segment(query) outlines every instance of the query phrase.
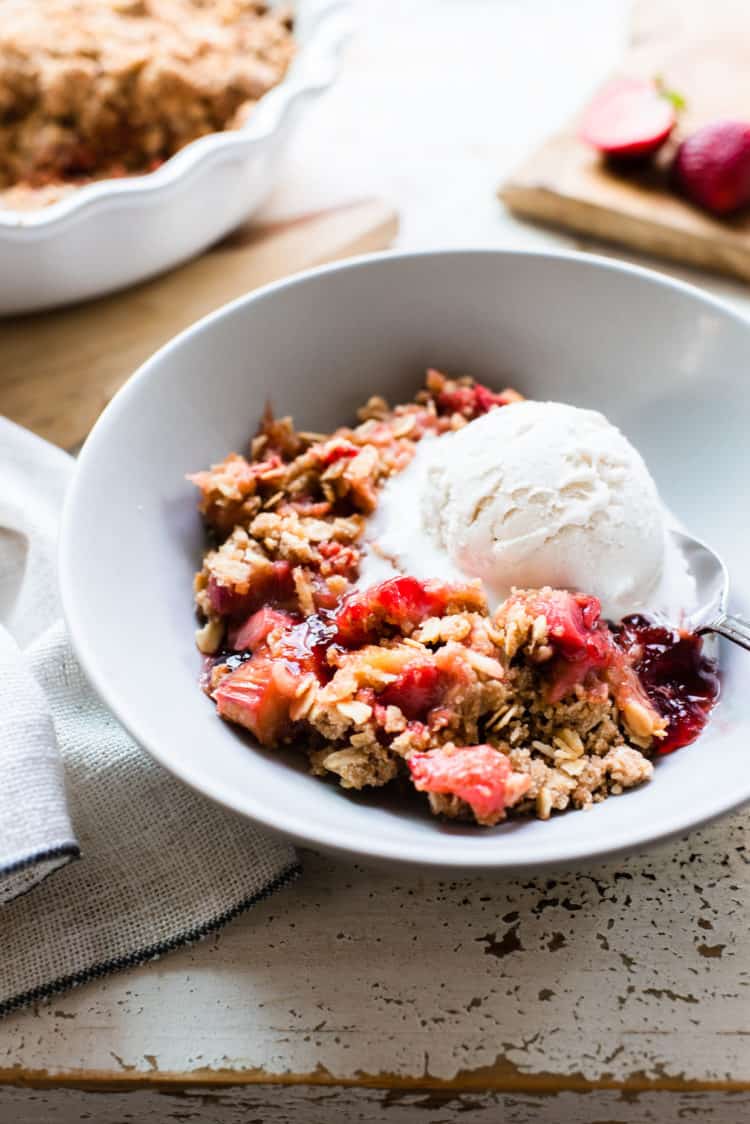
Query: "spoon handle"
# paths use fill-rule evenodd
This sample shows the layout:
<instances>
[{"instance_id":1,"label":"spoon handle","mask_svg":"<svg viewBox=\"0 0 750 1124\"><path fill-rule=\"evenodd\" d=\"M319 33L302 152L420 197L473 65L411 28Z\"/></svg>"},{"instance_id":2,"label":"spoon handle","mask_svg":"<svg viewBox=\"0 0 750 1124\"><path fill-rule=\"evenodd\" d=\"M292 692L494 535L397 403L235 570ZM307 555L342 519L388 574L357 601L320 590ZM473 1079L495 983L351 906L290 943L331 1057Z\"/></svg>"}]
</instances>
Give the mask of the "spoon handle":
<instances>
[{"instance_id":1,"label":"spoon handle","mask_svg":"<svg viewBox=\"0 0 750 1124\"><path fill-rule=\"evenodd\" d=\"M722 613L697 629L697 633L713 632L722 636L750 651L750 622L738 616Z\"/></svg>"}]
</instances>

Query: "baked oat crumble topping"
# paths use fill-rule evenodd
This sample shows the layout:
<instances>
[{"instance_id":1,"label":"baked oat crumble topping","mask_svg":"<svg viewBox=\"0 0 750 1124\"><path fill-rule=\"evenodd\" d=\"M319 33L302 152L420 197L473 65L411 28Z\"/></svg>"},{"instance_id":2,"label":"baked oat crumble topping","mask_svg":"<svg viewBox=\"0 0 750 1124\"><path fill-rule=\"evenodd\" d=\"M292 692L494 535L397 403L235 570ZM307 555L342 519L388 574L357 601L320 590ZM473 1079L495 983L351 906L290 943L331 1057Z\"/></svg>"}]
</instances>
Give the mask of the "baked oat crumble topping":
<instances>
[{"instance_id":1,"label":"baked oat crumble topping","mask_svg":"<svg viewBox=\"0 0 750 1124\"><path fill-rule=\"evenodd\" d=\"M241 127L259 99L283 78L295 51L290 12L256 0L0 0L0 189L4 206L44 205L87 180L151 171L189 142L212 132Z\"/></svg>"}]
</instances>

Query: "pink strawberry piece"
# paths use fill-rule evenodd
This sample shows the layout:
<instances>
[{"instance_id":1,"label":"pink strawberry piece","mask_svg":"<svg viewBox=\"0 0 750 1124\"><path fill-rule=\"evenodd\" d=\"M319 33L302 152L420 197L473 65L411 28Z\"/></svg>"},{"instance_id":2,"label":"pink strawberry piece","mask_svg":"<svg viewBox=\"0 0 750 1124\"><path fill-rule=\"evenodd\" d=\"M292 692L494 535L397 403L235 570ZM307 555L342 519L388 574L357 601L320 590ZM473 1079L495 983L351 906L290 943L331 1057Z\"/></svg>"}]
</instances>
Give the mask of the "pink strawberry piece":
<instances>
[{"instance_id":1,"label":"pink strawberry piece","mask_svg":"<svg viewBox=\"0 0 750 1124\"><path fill-rule=\"evenodd\" d=\"M611 81L597 94L584 113L579 129L579 135L582 140L607 156L617 158L641 157L654 153L666 140L677 122L674 103L663 94L654 82L635 78L619 78Z\"/></svg>"},{"instance_id":2,"label":"pink strawberry piece","mask_svg":"<svg viewBox=\"0 0 750 1124\"><path fill-rule=\"evenodd\" d=\"M750 123L732 120L725 120L706 125L684 140L679 146L673 167L673 177L676 187L691 201L713 214L721 216L732 214L750 204Z\"/></svg>"},{"instance_id":3,"label":"pink strawberry piece","mask_svg":"<svg viewBox=\"0 0 750 1124\"><path fill-rule=\"evenodd\" d=\"M601 608L599 600L592 596L560 590L549 590L536 593L515 595L511 600L519 599L533 617L544 616L547 624L548 642L555 652L571 662L587 660L606 666L611 648L611 639L608 635L606 625L600 620Z\"/></svg>"},{"instance_id":4,"label":"pink strawberry piece","mask_svg":"<svg viewBox=\"0 0 750 1124\"><path fill-rule=\"evenodd\" d=\"M440 615L445 611L448 599L446 588L441 582L422 582L412 577L403 577L382 583L373 591L375 608L382 616L384 620L397 626L416 625L430 615Z\"/></svg>"},{"instance_id":5,"label":"pink strawberry piece","mask_svg":"<svg viewBox=\"0 0 750 1124\"><path fill-rule=\"evenodd\" d=\"M414 753L407 759L414 785L419 791L453 795L468 803L480 822L496 822L502 818L505 808L513 805L525 794L531 783L529 775L513 773L510 762L506 756L487 744L467 747L446 746L424 753Z\"/></svg>"},{"instance_id":6,"label":"pink strawberry piece","mask_svg":"<svg viewBox=\"0 0 750 1124\"><path fill-rule=\"evenodd\" d=\"M601 607L597 598L579 593L555 590L526 599L528 610L535 616L544 616L547 623L548 637L547 642L556 656L548 665L549 671L548 699L553 703L559 701L577 685L583 684L590 672L601 672L609 668L618 653L606 624L600 618Z\"/></svg>"},{"instance_id":7,"label":"pink strawberry piece","mask_svg":"<svg viewBox=\"0 0 750 1124\"><path fill-rule=\"evenodd\" d=\"M611 659L612 642L603 623L600 619L601 607L597 598L579 593L575 594L556 590L550 598L538 598L547 621L549 642L558 653L570 662L586 662L596 667L602 668L607 666Z\"/></svg>"},{"instance_id":8,"label":"pink strawberry piece","mask_svg":"<svg viewBox=\"0 0 750 1124\"><path fill-rule=\"evenodd\" d=\"M339 642L348 647L358 647L377 637L378 630L385 624L401 629L415 626L428 617L443 615L448 603L450 588L439 582L422 582L410 576L390 580L350 595L343 604L336 616Z\"/></svg>"},{"instance_id":9,"label":"pink strawberry piece","mask_svg":"<svg viewBox=\"0 0 750 1124\"><path fill-rule=\"evenodd\" d=\"M419 664L408 668L383 690L378 697L378 701L386 706L392 705L397 706L408 719L417 719L422 718L442 701L447 684L445 674L432 664Z\"/></svg>"},{"instance_id":10,"label":"pink strawberry piece","mask_svg":"<svg viewBox=\"0 0 750 1124\"><path fill-rule=\"evenodd\" d=\"M400 577L351 593L342 603L334 618L338 643L349 648L359 647L378 640L386 625L406 635L428 617L440 616L459 611L486 611L486 601L478 583L455 584L433 579L421 581L411 577Z\"/></svg>"}]
</instances>

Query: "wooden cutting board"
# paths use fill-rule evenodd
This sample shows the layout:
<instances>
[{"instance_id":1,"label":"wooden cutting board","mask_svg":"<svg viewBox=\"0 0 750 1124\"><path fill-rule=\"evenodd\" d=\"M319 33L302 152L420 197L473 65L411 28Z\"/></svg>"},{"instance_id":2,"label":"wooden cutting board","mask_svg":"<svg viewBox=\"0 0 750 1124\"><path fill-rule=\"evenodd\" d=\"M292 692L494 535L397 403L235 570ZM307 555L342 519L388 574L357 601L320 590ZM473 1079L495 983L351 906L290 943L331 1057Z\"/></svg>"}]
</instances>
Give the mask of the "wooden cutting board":
<instances>
[{"instance_id":1,"label":"wooden cutting board","mask_svg":"<svg viewBox=\"0 0 750 1124\"><path fill-rule=\"evenodd\" d=\"M563 133L550 139L499 189L502 200L517 214L666 258L750 280L750 213L728 220L716 220L671 194L666 187L666 166L670 152L663 152L660 167L619 175L606 168L594 152L577 140L575 120ZM650 77L658 75L687 99L687 108L679 124L679 135L720 116L750 120L750 1L739 0L638 0L633 9L630 47L619 72Z\"/></svg>"},{"instance_id":2,"label":"wooden cutting board","mask_svg":"<svg viewBox=\"0 0 750 1124\"><path fill-rule=\"evenodd\" d=\"M396 212L380 201L368 200L265 227L248 225L199 258L173 272L123 292L68 309L0 320L0 413L66 449L75 449L82 441L105 405L128 376L155 350L183 328L228 301L273 280L325 262L389 247L398 230Z\"/></svg>"}]
</instances>

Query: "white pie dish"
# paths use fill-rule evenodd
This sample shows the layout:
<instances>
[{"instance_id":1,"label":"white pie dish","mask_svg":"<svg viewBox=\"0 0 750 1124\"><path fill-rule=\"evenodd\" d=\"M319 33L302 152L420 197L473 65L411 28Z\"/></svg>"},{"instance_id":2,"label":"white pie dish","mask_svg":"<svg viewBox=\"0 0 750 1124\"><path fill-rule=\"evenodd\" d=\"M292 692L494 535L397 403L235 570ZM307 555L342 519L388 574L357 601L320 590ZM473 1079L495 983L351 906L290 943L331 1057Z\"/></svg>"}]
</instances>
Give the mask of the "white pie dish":
<instances>
[{"instance_id":1,"label":"white pie dish","mask_svg":"<svg viewBox=\"0 0 750 1124\"><path fill-rule=\"evenodd\" d=\"M709 820L749 799L750 659L740 650L722 649L723 697L701 739L659 762L653 782L585 812L568 812L547 822L516 820L490 830L441 823L413 806L396 806L382 790L359 798L307 775L302 756L261 750L220 720L196 684L201 662L194 646L190 585L204 545L193 492L183 475L244 446L269 394L280 413L293 413L303 428L326 429L348 421L357 405L375 392L400 401L410 397L427 365L472 374L493 386L513 385L530 397L551 398L599 409L622 428L644 455L665 501L690 530L722 552L733 578L732 605L741 612L750 606L747 523L736 505L747 492L749 406L741 388L750 340L750 324L716 299L652 272L582 255L461 251L374 256L305 274L244 297L190 328L148 361L110 403L85 444L64 511L60 563L63 603L74 647L100 696L142 745L183 780L231 808L309 845L371 859L467 869L527 870L586 861L644 846Z\"/></svg>"},{"instance_id":2,"label":"white pie dish","mask_svg":"<svg viewBox=\"0 0 750 1124\"><path fill-rule=\"evenodd\" d=\"M295 30L301 48L285 79L262 99L243 128L208 135L186 146L156 171L145 175L102 180L86 185L51 205L30 211L0 210L0 315L32 312L106 294L165 271L193 257L251 216L273 187L280 158L304 107L334 81L342 48L350 34L349 0L299 0Z\"/></svg>"}]
</instances>

